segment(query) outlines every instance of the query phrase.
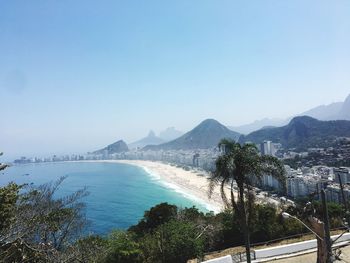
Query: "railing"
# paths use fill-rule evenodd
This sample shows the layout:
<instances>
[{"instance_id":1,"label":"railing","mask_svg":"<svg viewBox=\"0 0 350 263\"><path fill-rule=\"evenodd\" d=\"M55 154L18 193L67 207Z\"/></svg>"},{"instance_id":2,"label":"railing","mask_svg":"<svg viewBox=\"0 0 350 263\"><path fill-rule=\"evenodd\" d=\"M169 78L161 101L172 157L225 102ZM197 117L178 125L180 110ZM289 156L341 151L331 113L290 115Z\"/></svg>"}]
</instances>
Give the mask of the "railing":
<instances>
[{"instance_id":1,"label":"railing","mask_svg":"<svg viewBox=\"0 0 350 263\"><path fill-rule=\"evenodd\" d=\"M308 235L313 234L310 232L305 232L307 233L302 233L276 239L257 243L251 244L252 247L261 246L265 246L281 241L295 238L299 238ZM244 252L238 252L240 253L231 254L232 260L235 263L246 261L246 253ZM203 262L205 257L214 254L222 252L224 250L219 250L221 251L216 251L208 253L204 253L203 258L197 259L197 262ZM256 259L256 254L254 250L252 250L251 255L251 259ZM337 228L331 229L331 231L339 230L343 230L347 228L344 227L341 227Z\"/></svg>"},{"instance_id":2,"label":"railing","mask_svg":"<svg viewBox=\"0 0 350 263\"><path fill-rule=\"evenodd\" d=\"M307 236L311 234L313 235L313 233L309 231L303 233L292 235L280 238L267 241L259 242L260 243L255 243L251 244L252 247L261 246L268 246L268 245L276 243L280 241L283 241L296 238L303 238L301 237ZM334 228L329 231L346 230L346 227L337 227L339 228Z\"/></svg>"},{"instance_id":3,"label":"railing","mask_svg":"<svg viewBox=\"0 0 350 263\"><path fill-rule=\"evenodd\" d=\"M240 262L245 261L247 260L246 255L246 253L245 252L241 252L236 254L231 255L232 259L232 261L233 263L237 263ZM250 255L252 260L255 260L256 258L256 256L255 251L251 251Z\"/></svg>"}]
</instances>

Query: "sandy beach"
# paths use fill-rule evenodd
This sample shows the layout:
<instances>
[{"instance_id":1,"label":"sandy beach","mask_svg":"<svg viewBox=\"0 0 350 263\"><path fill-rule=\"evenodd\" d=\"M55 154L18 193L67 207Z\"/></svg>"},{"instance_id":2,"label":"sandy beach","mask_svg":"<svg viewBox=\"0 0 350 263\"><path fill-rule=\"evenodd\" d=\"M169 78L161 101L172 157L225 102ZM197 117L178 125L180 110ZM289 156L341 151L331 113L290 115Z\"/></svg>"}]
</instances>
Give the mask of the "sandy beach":
<instances>
[{"instance_id":1,"label":"sandy beach","mask_svg":"<svg viewBox=\"0 0 350 263\"><path fill-rule=\"evenodd\" d=\"M147 172L158 178L168 187L184 195L184 196L194 200L206 206L208 210L212 211L217 213L223 210L224 206L220 195L219 188L214 189L214 192L209 200L208 193L208 182L207 175L204 171L200 173L196 171L187 171L181 168L167 164L159 162L148 161L138 160L107 160L99 162L104 162L123 163L138 166L142 168Z\"/></svg>"}]
</instances>

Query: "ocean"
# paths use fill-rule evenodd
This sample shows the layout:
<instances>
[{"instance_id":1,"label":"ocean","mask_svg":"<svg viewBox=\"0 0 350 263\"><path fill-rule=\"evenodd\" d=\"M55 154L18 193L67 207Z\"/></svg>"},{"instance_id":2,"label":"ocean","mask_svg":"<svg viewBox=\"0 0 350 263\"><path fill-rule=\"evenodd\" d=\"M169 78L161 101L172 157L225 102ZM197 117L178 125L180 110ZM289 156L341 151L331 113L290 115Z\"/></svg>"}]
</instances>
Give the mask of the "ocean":
<instances>
[{"instance_id":1,"label":"ocean","mask_svg":"<svg viewBox=\"0 0 350 263\"><path fill-rule=\"evenodd\" d=\"M63 162L59 163L47 163L16 165L5 170L0 173L0 186L5 186L10 180L19 184L30 183L38 185L56 181L63 176L68 176L61 185L57 193L59 195L66 195L85 187L90 194L82 200L86 205L86 214L87 218L90 222L87 228L87 232L105 235L114 229L126 229L130 226L136 224L142 217L145 210L149 210L153 206L162 202L166 202L182 207L190 207L195 206L200 210L206 212L208 211L204 204L199 203L196 200L164 183L151 173L139 167L127 164L94 162Z\"/></svg>"}]
</instances>

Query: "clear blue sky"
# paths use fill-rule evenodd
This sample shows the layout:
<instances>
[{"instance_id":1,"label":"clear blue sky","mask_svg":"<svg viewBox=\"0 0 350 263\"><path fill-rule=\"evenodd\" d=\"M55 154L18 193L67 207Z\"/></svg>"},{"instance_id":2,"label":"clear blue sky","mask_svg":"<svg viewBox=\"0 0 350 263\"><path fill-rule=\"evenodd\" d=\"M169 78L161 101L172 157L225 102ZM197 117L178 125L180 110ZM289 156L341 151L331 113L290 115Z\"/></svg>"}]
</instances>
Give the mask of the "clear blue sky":
<instances>
[{"instance_id":1,"label":"clear blue sky","mask_svg":"<svg viewBox=\"0 0 350 263\"><path fill-rule=\"evenodd\" d=\"M158 132L171 125L185 132L205 118L214 118L227 125L241 125L263 117L282 118L304 111L315 106L343 100L350 92L350 0L325 1L285 0L246 1L218 0L137 1L41 0L26 1L12 0L0 2L0 96L1 100L0 149L12 155L33 153L37 154L73 152L84 152L95 149L122 138L128 142L138 139L152 129Z\"/></svg>"}]
</instances>

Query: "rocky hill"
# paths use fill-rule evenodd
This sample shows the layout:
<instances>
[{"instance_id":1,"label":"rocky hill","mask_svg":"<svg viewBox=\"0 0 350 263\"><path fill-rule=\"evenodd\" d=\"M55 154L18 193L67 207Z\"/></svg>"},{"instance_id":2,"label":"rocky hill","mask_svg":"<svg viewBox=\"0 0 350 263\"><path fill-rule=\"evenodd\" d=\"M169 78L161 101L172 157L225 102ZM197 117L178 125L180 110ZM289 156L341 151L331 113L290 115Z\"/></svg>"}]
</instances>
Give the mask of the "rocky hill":
<instances>
[{"instance_id":1,"label":"rocky hill","mask_svg":"<svg viewBox=\"0 0 350 263\"><path fill-rule=\"evenodd\" d=\"M215 147L221 139L225 138L229 138L234 140L238 140L240 134L236 132L232 131L217 121L213 119L207 119L202 122L197 126L193 129L180 137L172 141L163 144L157 145L150 145L143 148L143 150L178 150L201 149L206 149Z\"/></svg>"},{"instance_id":2,"label":"rocky hill","mask_svg":"<svg viewBox=\"0 0 350 263\"><path fill-rule=\"evenodd\" d=\"M106 154L104 153L111 154L116 153L125 152L129 151L129 149L127 145L123 140L120 140L116 142L112 144L111 144L104 148L93 152L93 154ZM106 151L107 149L107 153Z\"/></svg>"},{"instance_id":3,"label":"rocky hill","mask_svg":"<svg viewBox=\"0 0 350 263\"><path fill-rule=\"evenodd\" d=\"M306 116L300 116L292 119L288 125L281 127L263 129L253 132L246 136L241 136L239 142L247 142L260 143L266 140L281 143L284 147L289 148L323 147L331 145L338 137L350 137L350 121L343 120L329 121L322 121Z\"/></svg>"},{"instance_id":4,"label":"rocky hill","mask_svg":"<svg viewBox=\"0 0 350 263\"><path fill-rule=\"evenodd\" d=\"M133 143L129 144L129 148L131 149L142 148L147 145L158 145L165 142L162 138L158 137L157 137L153 131L150 131L148 135L148 136L137 141Z\"/></svg>"}]
</instances>

